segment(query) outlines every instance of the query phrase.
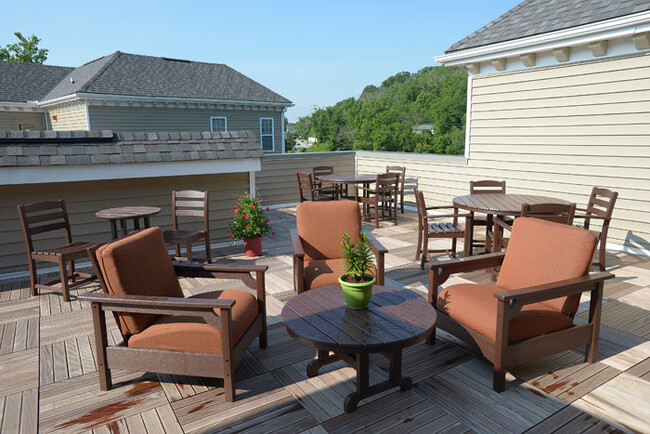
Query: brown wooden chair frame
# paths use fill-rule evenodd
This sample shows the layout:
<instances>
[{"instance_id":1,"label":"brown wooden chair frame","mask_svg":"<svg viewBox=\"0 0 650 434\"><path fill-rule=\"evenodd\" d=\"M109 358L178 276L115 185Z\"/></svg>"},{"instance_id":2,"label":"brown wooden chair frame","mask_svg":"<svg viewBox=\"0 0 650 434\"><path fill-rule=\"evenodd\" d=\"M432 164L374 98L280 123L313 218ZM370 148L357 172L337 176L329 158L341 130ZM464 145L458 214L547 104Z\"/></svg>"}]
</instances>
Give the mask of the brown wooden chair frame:
<instances>
[{"instance_id":1,"label":"brown wooden chair frame","mask_svg":"<svg viewBox=\"0 0 650 434\"><path fill-rule=\"evenodd\" d=\"M338 199L341 195L342 191L341 185L335 184L328 186L323 187L323 182L319 180L320 176L331 175L334 173L334 166L314 166L311 173L313 182L315 186L319 189L319 194L324 195L328 195Z\"/></svg>"},{"instance_id":2,"label":"brown wooden chair frame","mask_svg":"<svg viewBox=\"0 0 650 434\"><path fill-rule=\"evenodd\" d=\"M374 220L375 226L378 229L380 220L393 220L395 225L398 225L397 209L397 205L400 177L398 173L377 174L374 188L367 185L360 186L356 186L357 196L363 208L363 220ZM374 208L374 219L370 218L370 208Z\"/></svg>"},{"instance_id":3,"label":"brown wooden chair frame","mask_svg":"<svg viewBox=\"0 0 650 434\"><path fill-rule=\"evenodd\" d=\"M428 263L429 271L429 282L428 301L436 308L438 317L436 326L450 333L470 345L494 365L493 389L498 392L505 391L505 374L508 369L536 359L585 345L586 347L585 362L594 363L597 359L598 343L604 285L604 281L613 278L614 274L602 272L537 286L495 293L495 297L498 301L496 337L495 341L457 322L439 310L437 304L438 289L453 274L469 272L501 266L506 252L499 252L475 257ZM514 318L524 305L590 291L591 296L588 323L535 337L508 345L509 327L510 321ZM435 329L428 339L430 345L435 344Z\"/></svg>"},{"instance_id":4,"label":"brown wooden chair frame","mask_svg":"<svg viewBox=\"0 0 650 434\"><path fill-rule=\"evenodd\" d=\"M292 247L292 251L294 274L294 291L299 294L305 291L304 284L304 257L305 255L301 239L296 228L291 228L290 231ZM388 251L372 234L366 231L366 234L371 242L372 246L372 250L376 259L377 285L384 285L385 277L385 255Z\"/></svg>"},{"instance_id":5,"label":"brown wooden chair frame","mask_svg":"<svg viewBox=\"0 0 650 434\"><path fill-rule=\"evenodd\" d=\"M193 261L192 244L197 241L203 239L205 243L206 263L212 263L210 241L209 214L209 196L208 191L186 190L180 191L172 191L172 210L173 230L164 231L163 235L166 243L170 244L174 244L176 253L176 260L187 260L188 263ZM199 231L183 231L179 229L178 220L179 215L181 217L198 217L203 218L203 230ZM187 257L181 257L180 244L185 243Z\"/></svg>"},{"instance_id":6,"label":"brown wooden chair frame","mask_svg":"<svg viewBox=\"0 0 650 434\"><path fill-rule=\"evenodd\" d=\"M481 218L476 218L475 214L472 211L472 224L473 228L478 227L485 226L485 240L475 240L472 232L472 239L471 241L472 247L484 247L487 252L491 252L494 238L494 231L493 222L494 216L491 214L487 214L485 220ZM479 180L477 181L470 181L470 194L506 194L506 181L488 180ZM505 220L510 223L511 223L511 220Z\"/></svg>"},{"instance_id":7,"label":"brown wooden chair frame","mask_svg":"<svg viewBox=\"0 0 650 434\"><path fill-rule=\"evenodd\" d=\"M402 166L396 166L386 165L386 173L398 173L400 176L400 181L398 189L400 196L400 210L402 214L405 212L404 205L404 201L405 179L406 167Z\"/></svg>"},{"instance_id":8,"label":"brown wooden chair frame","mask_svg":"<svg viewBox=\"0 0 650 434\"><path fill-rule=\"evenodd\" d=\"M69 220L65 201L61 199L54 201L44 201L18 205L17 207L25 242L30 274L30 289L32 297L37 295L37 289L46 289L61 292L65 301L70 301L70 289L94 279L95 275L75 271L74 261L87 257L86 249L96 245L96 243L80 242L73 242ZM66 244L59 247L39 250L35 249L33 236L39 234L63 229ZM59 278L39 284L36 265L36 261L52 262L59 265ZM81 281L76 279L82 277ZM61 285L55 286L58 282Z\"/></svg>"},{"instance_id":9,"label":"brown wooden chair frame","mask_svg":"<svg viewBox=\"0 0 650 434\"><path fill-rule=\"evenodd\" d=\"M420 260L421 269L424 269L424 265L427 260L427 253L446 253L455 258L456 254L457 238L464 238L463 257L471 256L472 213L460 213L456 207L450 206L434 206L426 207L423 193L417 189L414 189L414 193L418 212L418 237L416 255L415 260ZM451 238L452 242L451 250L447 249L428 249L428 239ZM453 213L434 215L428 215L427 210L447 210L453 208ZM440 219L441 218L453 218L453 223L429 223L430 220ZM458 229L458 218L465 218L465 226L463 230Z\"/></svg>"},{"instance_id":10,"label":"brown wooden chair frame","mask_svg":"<svg viewBox=\"0 0 650 434\"><path fill-rule=\"evenodd\" d=\"M233 343L232 308L235 304L235 300L202 299L198 297L184 298L124 295L115 295L109 294L96 257L96 247L87 251L94 266L104 293L89 293L79 296L80 300L89 302L92 308L97 354L97 361L100 389L104 391L112 389L111 369L119 369L163 373L167 374L222 378L224 382L224 393L226 402L233 402L235 398L234 375L236 367L255 338L259 337L259 348L266 348L267 342L265 279L265 272L269 266L257 266L174 263L174 269L178 277L239 279L248 287L256 291L259 313L237 344ZM122 335L124 341L116 346L108 346L105 312L113 312L115 320L119 323L117 312L168 315L185 315L203 318L207 324L221 330L222 340L222 354L210 354L129 348L127 344L129 336ZM219 309L219 316L215 314L214 309ZM250 274L255 272L255 278Z\"/></svg>"},{"instance_id":11,"label":"brown wooden chair frame","mask_svg":"<svg viewBox=\"0 0 650 434\"><path fill-rule=\"evenodd\" d=\"M317 201L334 200L338 199L337 195L329 195L321 194L321 189L313 180L311 173L303 172L296 172L298 184L300 204L306 201ZM307 196L304 192L308 192Z\"/></svg>"},{"instance_id":12,"label":"brown wooden chair frame","mask_svg":"<svg viewBox=\"0 0 650 434\"><path fill-rule=\"evenodd\" d=\"M578 208L575 210L584 214L576 214L575 218L584 220L583 228L589 230L599 237L599 246L598 261L592 262L591 266L598 266L600 271L605 271L606 267L606 247L608 230L615 204L618 196L618 192L603 188L597 187L593 187L586 209ZM602 226L600 231L595 231L590 228L591 220L602 220Z\"/></svg>"}]
</instances>

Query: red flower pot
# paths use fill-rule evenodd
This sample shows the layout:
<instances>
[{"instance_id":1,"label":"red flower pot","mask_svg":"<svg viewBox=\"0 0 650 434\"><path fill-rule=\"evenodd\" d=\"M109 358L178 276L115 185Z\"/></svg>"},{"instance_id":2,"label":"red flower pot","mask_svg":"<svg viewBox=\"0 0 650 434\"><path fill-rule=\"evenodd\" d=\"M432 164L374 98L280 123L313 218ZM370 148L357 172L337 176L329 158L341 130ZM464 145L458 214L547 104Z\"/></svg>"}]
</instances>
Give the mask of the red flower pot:
<instances>
[{"instance_id":1,"label":"red flower pot","mask_svg":"<svg viewBox=\"0 0 650 434\"><path fill-rule=\"evenodd\" d=\"M262 236L254 238L244 238L244 244L245 252L246 256L252 257L261 256L262 254Z\"/></svg>"}]
</instances>

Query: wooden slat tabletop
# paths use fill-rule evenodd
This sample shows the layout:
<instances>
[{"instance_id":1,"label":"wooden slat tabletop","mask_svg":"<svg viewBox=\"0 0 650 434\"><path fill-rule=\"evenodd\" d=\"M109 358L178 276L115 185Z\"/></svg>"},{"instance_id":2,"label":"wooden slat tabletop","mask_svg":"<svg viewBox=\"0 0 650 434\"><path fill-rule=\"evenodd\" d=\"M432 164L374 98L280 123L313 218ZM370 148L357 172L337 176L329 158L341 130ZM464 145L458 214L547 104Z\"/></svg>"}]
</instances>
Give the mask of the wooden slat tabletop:
<instances>
[{"instance_id":1,"label":"wooden slat tabletop","mask_svg":"<svg viewBox=\"0 0 650 434\"><path fill-rule=\"evenodd\" d=\"M106 219L124 219L145 217L157 214L162 211L159 207L137 206L127 206L125 207L119 207L106 209L96 212L96 217Z\"/></svg>"},{"instance_id":2,"label":"wooden slat tabletop","mask_svg":"<svg viewBox=\"0 0 650 434\"><path fill-rule=\"evenodd\" d=\"M367 309L355 311L346 307L339 284L310 290L296 296L287 302L282 311L282 320L289 333L297 339L314 347L325 350L344 350L352 352L373 352L405 347L417 342L430 333L436 322L436 314L434 308L422 297L408 290L375 285L372 298Z\"/></svg>"},{"instance_id":3,"label":"wooden slat tabletop","mask_svg":"<svg viewBox=\"0 0 650 434\"><path fill-rule=\"evenodd\" d=\"M368 174L370 175L359 175L350 173L348 174L335 174L319 176L318 180L331 183L341 183L350 184L376 182L376 175Z\"/></svg>"},{"instance_id":4,"label":"wooden slat tabletop","mask_svg":"<svg viewBox=\"0 0 650 434\"><path fill-rule=\"evenodd\" d=\"M492 194L472 194L453 198L453 203L456 207L470 211L498 215L519 215L523 204L525 203L533 205L542 203L569 204L569 202L565 200L551 197L534 195L516 194L490 193Z\"/></svg>"}]
</instances>

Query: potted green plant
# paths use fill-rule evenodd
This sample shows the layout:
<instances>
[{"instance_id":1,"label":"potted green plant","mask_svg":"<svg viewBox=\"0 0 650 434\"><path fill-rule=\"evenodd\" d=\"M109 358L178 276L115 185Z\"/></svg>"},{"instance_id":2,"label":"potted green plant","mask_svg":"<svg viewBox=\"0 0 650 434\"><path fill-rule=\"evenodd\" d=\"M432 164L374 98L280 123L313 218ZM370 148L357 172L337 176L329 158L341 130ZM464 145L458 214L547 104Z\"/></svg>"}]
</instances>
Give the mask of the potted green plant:
<instances>
[{"instance_id":1,"label":"potted green plant","mask_svg":"<svg viewBox=\"0 0 650 434\"><path fill-rule=\"evenodd\" d=\"M252 196L247 193L240 196L235 204L233 222L230 227L231 236L228 238L234 242L239 239L244 239L245 255L251 257L260 256L262 253L262 235L269 233L274 234L266 216L264 216L264 212L262 204L262 198L259 196ZM266 207L267 212L270 209Z\"/></svg>"},{"instance_id":2,"label":"potted green plant","mask_svg":"<svg viewBox=\"0 0 650 434\"><path fill-rule=\"evenodd\" d=\"M342 288L344 299L348 307L355 310L366 309L372 295L372 288L376 281L374 274L375 268L374 258L371 248L371 243L366 233L360 231L358 241L352 241L349 233L347 231L343 236L342 242L343 258L346 269L346 273L339 277L339 282Z\"/></svg>"}]
</instances>

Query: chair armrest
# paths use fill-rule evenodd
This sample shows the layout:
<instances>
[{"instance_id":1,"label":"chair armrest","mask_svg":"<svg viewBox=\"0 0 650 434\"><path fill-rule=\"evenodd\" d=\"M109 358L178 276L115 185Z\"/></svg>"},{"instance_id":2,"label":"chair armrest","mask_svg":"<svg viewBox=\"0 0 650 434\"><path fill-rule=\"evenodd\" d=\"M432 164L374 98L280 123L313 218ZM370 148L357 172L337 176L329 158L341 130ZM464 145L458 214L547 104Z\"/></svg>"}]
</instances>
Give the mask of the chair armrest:
<instances>
[{"instance_id":1,"label":"chair armrest","mask_svg":"<svg viewBox=\"0 0 650 434\"><path fill-rule=\"evenodd\" d=\"M598 219L603 220L608 220L608 218L602 216L592 215L583 215L575 214L573 219L580 218Z\"/></svg>"},{"instance_id":2,"label":"chair armrest","mask_svg":"<svg viewBox=\"0 0 650 434\"><path fill-rule=\"evenodd\" d=\"M428 215L429 218L434 219L441 218L460 217L465 218L472 217L471 213L455 213L453 214L448 214L432 215Z\"/></svg>"},{"instance_id":3,"label":"chair armrest","mask_svg":"<svg viewBox=\"0 0 650 434\"><path fill-rule=\"evenodd\" d=\"M290 231L292 246L292 252L293 256L301 259L304 258L304 252L297 229L293 228Z\"/></svg>"},{"instance_id":4,"label":"chair armrest","mask_svg":"<svg viewBox=\"0 0 650 434\"><path fill-rule=\"evenodd\" d=\"M388 249L383 246L369 231L364 230L364 233L367 235L372 247L371 247L374 252L383 254L388 253Z\"/></svg>"},{"instance_id":5,"label":"chair armrest","mask_svg":"<svg viewBox=\"0 0 650 434\"><path fill-rule=\"evenodd\" d=\"M196 297L192 298L168 297L129 295L118 295L98 293L87 293L82 295L78 296L79 300L101 305L103 310L123 312L151 313L160 314L195 314L198 312L210 312L216 309L231 309L235 304L235 300L228 300L212 299Z\"/></svg>"},{"instance_id":6,"label":"chair armrest","mask_svg":"<svg viewBox=\"0 0 650 434\"><path fill-rule=\"evenodd\" d=\"M190 277L212 277L214 273L234 273L236 274L258 272L264 272L268 270L268 266L264 265L246 264L247 265L231 264L206 264L186 263L172 262L177 276Z\"/></svg>"},{"instance_id":7,"label":"chair armrest","mask_svg":"<svg viewBox=\"0 0 650 434\"><path fill-rule=\"evenodd\" d=\"M464 272L475 271L500 266L502 263L505 256L505 252L497 252L499 253L494 253L477 256L470 256L466 258L458 258L442 261L436 261L428 262L425 266L429 267L431 271L438 270L443 270L449 275Z\"/></svg>"},{"instance_id":8,"label":"chair armrest","mask_svg":"<svg viewBox=\"0 0 650 434\"><path fill-rule=\"evenodd\" d=\"M571 295L593 290L595 285L615 277L613 274L606 272L601 272L579 277L521 289L500 292L494 293L494 297L501 301L510 304L517 302L520 306L524 305Z\"/></svg>"}]
</instances>

